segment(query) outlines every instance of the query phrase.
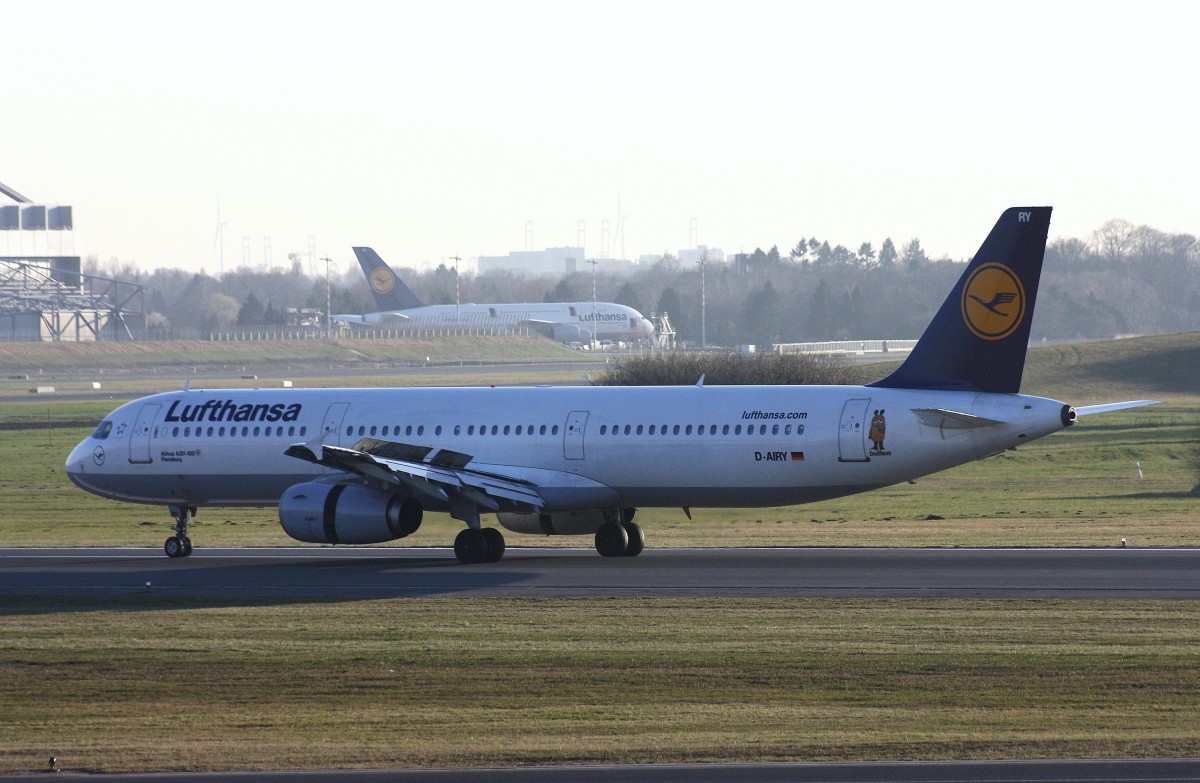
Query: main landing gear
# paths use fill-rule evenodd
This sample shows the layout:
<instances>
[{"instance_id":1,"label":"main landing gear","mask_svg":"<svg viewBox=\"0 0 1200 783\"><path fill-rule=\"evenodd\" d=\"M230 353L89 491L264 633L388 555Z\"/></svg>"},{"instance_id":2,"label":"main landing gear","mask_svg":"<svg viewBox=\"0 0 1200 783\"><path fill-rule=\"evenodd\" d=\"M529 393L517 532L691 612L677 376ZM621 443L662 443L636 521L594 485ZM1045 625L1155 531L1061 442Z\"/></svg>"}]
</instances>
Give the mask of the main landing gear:
<instances>
[{"instance_id":1,"label":"main landing gear","mask_svg":"<svg viewBox=\"0 0 1200 783\"><path fill-rule=\"evenodd\" d=\"M195 516L197 508L185 506L170 506L170 513L177 519L174 527L175 535L166 539L164 546L164 551L169 558L180 558L190 556L193 550L193 546L188 535L188 528L189 520Z\"/></svg>"},{"instance_id":2,"label":"main landing gear","mask_svg":"<svg viewBox=\"0 0 1200 783\"><path fill-rule=\"evenodd\" d=\"M640 527L631 521L624 518L626 516L632 517L633 509L626 509L621 512L621 518L603 524L597 531L595 535L595 546L599 554L604 557L634 557L640 554L644 549L645 539Z\"/></svg>"},{"instance_id":3,"label":"main landing gear","mask_svg":"<svg viewBox=\"0 0 1200 783\"><path fill-rule=\"evenodd\" d=\"M468 564L497 562L502 558L506 547L504 538L501 532L494 528L469 528L461 531L456 538L454 546L455 555L461 563Z\"/></svg>"}]
</instances>

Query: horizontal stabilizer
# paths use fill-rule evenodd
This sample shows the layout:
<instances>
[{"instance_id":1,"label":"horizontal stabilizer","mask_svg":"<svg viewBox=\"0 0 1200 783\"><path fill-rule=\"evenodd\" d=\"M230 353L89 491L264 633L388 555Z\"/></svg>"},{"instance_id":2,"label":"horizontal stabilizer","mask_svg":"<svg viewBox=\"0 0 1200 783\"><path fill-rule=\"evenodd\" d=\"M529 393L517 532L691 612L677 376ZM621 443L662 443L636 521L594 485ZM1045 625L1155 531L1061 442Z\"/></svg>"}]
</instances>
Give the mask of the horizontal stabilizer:
<instances>
[{"instance_id":1,"label":"horizontal stabilizer","mask_svg":"<svg viewBox=\"0 0 1200 783\"><path fill-rule=\"evenodd\" d=\"M928 426L941 429L971 429L998 425L1004 422L958 411L938 408L919 408L913 410L922 423Z\"/></svg>"},{"instance_id":2,"label":"horizontal stabilizer","mask_svg":"<svg viewBox=\"0 0 1200 783\"><path fill-rule=\"evenodd\" d=\"M1083 416L1108 412L1125 409L1161 404L1160 401L1148 400L1138 400L1136 401L1128 401L1076 407L1075 410L1077 416Z\"/></svg>"}]
</instances>

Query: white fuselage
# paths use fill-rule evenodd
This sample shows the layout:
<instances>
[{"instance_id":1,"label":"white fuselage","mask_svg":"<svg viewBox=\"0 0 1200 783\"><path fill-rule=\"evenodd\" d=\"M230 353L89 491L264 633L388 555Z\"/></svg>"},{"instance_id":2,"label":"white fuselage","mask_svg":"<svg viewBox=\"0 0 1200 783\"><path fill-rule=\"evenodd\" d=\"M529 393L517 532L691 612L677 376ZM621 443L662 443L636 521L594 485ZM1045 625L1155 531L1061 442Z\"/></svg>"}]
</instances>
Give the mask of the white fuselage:
<instances>
[{"instance_id":1,"label":"white fuselage","mask_svg":"<svg viewBox=\"0 0 1200 783\"><path fill-rule=\"evenodd\" d=\"M532 483L546 501L545 512L612 507L747 507L795 504L841 496L912 479L1009 449L1065 427L1065 405L1050 399L1019 395L834 386L690 386L686 387L607 387L195 390L159 394L124 404L72 451L66 466L73 481L92 493L130 502L195 506L273 506L289 486L336 472L284 454L286 448L298 442L352 447L363 437L471 454L470 469ZM942 410L990 421L967 428L927 411Z\"/></svg>"},{"instance_id":2,"label":"white fuselage","mask_svg":"<svg viewBox=\"0 0 1200 783\"><path fill-rule=\"evenodd\" d=\"M574 328L599 340L637 341L653 338L653 324L633 308L608 302L581 302L569 303L534 303L429 305L401 310L374 312L360 316L335 314L334 320L354 325L380 328L409 327L432 328L455 327L483 328L526 324L547 327L556 326Z\"/></svg>"}]
</instances>

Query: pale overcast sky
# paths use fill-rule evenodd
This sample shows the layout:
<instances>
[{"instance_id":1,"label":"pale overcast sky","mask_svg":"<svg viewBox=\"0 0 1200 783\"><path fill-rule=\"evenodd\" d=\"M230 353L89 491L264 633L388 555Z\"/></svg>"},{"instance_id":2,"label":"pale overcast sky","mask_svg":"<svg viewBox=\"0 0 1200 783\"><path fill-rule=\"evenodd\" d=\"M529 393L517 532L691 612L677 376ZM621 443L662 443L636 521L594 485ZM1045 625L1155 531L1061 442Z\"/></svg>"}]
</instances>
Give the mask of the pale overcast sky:
<instances>
[{"instance_id":1,"label":"pale overcast sky","mask_svg":"<svg viewBox=\"0 0 1200 783\"><path fill-rule=\"evenodd\" d=\"M225 268L241 265L243 237L249 237L252 263L261 263L268 235L276 265L316 237L317 252L349 266L352 244L370 244L396 265L425 266L451 256L497 255L524 248L529 220L535 248L576 244L579 221L586 221L587 256L600 255L602 220L614 231L623 212L625 256L687 248L694 218L700 243L734 252L778 244L782 251L814 234L835 244L919 237L929 254L969 258L1004 207L1049 204L1056 208L1051 237L1085 237L1106 220L1117 217L1171 231L1199 233L1200 107L1196 94L1199 5L1181 2L520 2L177 2L0 0L0 25L5 77L0 96L0 181L36 201L75 207L74 252L136 263L217 272L217 203L225 223Z\"/></svg>"}]
</instances>

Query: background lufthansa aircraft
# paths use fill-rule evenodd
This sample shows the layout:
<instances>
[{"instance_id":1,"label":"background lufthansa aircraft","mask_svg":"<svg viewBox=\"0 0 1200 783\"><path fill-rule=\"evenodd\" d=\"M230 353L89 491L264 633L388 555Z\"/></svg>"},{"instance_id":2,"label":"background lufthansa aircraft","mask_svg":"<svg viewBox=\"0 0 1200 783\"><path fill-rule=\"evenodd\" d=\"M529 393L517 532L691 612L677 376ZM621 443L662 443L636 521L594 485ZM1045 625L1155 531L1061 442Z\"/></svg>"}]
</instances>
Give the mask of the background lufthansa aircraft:
<instances>
[{"instance_id":1,"label":"background lufthansa aircraft","mask_svg":"<svg viewBox=\"0 0 1200 783\"><path fill-rule=\"evenodd\" d=\"M503 326L525 326L560 342L602 340L634 342L653 338L653 324L633 308L609 302L531 303L436 305L425 305L372 248L355 246L354 252L366 276L379 311L361 315L334 314L333 320L356 326L391 328L404 324L425 327L461 326L476 327Z\"/></svg>"},{"instance_id":2,"label":"background lufthansa aircraft","mask_svg":"<svg viewBox=\"0 0 1200 783\"><path fill-rule=\"evenodd\" d=\"M370 544L402 538L418 529L425 511L447 512L466 524L454 543L461 562L498 561L506 547L500 530L482 527L481 516L493 512L508 530L534 534L590 534L604 556L634 556L643 549L643 534L632 520L637 507L757 507L812 502L892 485L1011 449L1072 425L1078 416L1153 403L1138 401L1084 407L1018 394L1050 219L1049 206L1005 210L907 360L890 377L866 386L796 386L356 389L179 391L136 400L119 407L69 455L67 471L78 487L112 499L169 506L177 522L164 550L173 557L189 554L188 522L199 506L277 506L284 531L299 541L333 544Z\"/></svg>"}]
</instances>

